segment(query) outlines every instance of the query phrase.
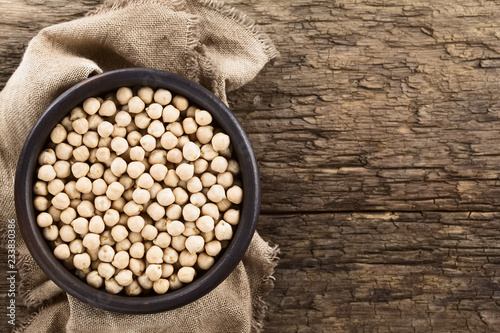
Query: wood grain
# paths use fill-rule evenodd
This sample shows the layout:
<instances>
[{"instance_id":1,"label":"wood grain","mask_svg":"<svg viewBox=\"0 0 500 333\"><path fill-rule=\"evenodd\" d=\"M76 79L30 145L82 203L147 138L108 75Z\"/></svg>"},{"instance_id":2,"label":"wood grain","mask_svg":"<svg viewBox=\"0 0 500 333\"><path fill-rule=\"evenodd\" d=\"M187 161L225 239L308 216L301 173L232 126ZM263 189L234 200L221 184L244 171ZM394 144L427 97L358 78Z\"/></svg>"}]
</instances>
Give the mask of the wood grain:
<instances>
[{"instance_id":1,"label":"wood grain","mask_svg":"<svg viewBox=\"0 0 500 333\"><path fill-rule=\"evenodd\" d=\"M275 42L282 57L265 68L253 82L229 95L230 104L250 137L260 165L263 201L262 216L258 229L267 240L280 244L282 253L264 332L496 332L500 323L500 165L500 78L500 2L481 0L435 1L408 1L255 0L248 2L227 1L256 19ZM100 2L92 0L82 1L42 0L38 1L0 0L0 88L18 65L28 41L43 27L79 17ZM0 253L0 263L6 256Z\"/></svg>"}]
</instances>

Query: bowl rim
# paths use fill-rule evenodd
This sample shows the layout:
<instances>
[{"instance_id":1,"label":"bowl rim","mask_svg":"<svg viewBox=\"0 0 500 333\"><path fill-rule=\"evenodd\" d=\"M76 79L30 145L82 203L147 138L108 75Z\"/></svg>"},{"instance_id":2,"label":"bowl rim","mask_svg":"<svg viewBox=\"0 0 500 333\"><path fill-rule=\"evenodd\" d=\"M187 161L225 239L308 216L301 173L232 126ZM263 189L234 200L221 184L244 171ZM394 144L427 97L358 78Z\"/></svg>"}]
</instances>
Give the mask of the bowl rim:
<instances>
[{"instance_id":1,"label":"bowl rim","mask_svg":"<svg viewBox=\"0 0 500 333\"><path fill-rule=\"evenodd\" d=\"M252 239L257 223L260 207L260 182L258 166L251 144L240 123L224 103L204 87L188 79L169 72L147 68L126 68L107 72L93 76L76 84L57 97L43 113L28 134L19 158L15 176L15 205L17 218L22 236L32 256L47 276L68 294L93 306L109 311L133 314L155 313L172 309L191 303L210 292L226 279L242 259ZM54 257L36 222L36 214L32 203L33 199L32 187L39 153L43 149L53 127L76 106L80 105L86 98L105 95L123 86L134 87L148 86L154 89L163 88L170 90L173 94L183 95L192 103L210 112L217 123L231 139L233 150L239 162L244 198L240 213L240 222L228 246L211 269L203 273L199 278L177 290L162 295L144 296L130 296L114 295L90 286L64 267L60 261Z\"/></svg>"}]
</instances>

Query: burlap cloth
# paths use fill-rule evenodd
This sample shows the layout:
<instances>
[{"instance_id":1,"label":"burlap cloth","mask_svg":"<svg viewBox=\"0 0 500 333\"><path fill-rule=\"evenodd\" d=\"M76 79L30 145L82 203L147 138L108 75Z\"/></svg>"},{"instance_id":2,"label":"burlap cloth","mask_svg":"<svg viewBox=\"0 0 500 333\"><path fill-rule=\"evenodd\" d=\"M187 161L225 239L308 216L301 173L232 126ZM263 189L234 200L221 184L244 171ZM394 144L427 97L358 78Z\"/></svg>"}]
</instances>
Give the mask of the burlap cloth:
<instances>
[{"instance_id":1,"label":"burlap cloth","mask_svg":"<svg viewBox=\"0 0 500 333\"><path fill-rule=\"evenodd\" d=\"M265 64L278 54L266 35L258 32L252 21L239 11L215 1L199 0L145 1L117 1L106 3L90 15L84 18L43 29L30 43L20 65L0 94L0 179L1 227L5 229L7 220L15 217L13 190L15 168L24 141L29 131L45 108L61 93L78 82L94 74L125 67L147 67L167 70L197 81L226 101L226 91L237 88L253 79ZM16 236L21 295L25 303L34 313L23 323L17 323L15 332L209 332L248 332L260 330L265 312L264 298L272 287L272 274L276 261L276 249L271 247L256 233L243 260L226 280L212 292L195 302L175 310L149 315L127 315L99 310L67 295L48 279L32 259L18 231Z\"/></svg>"}]
</instances>

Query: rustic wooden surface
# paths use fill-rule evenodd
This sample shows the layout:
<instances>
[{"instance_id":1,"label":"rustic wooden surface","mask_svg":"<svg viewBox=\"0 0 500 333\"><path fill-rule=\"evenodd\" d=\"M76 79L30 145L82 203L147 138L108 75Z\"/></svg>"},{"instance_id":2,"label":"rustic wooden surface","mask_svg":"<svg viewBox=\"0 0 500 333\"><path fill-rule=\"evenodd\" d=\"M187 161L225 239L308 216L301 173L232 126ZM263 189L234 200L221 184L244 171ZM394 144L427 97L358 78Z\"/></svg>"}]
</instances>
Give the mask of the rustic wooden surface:
<instances>
[{"instance_id":1,"label":"rustic wooden surface","mask_svg":"<svg viewBox=\"0 0 500 333\"><path fill-rule=\"evenodd\" d=\"M436 1L298 0L253 0L249 3L231 0L232 4L256 18L276 43L282 57L265 68L255 81L230 95L230 104L249 135L261 167L263 203L259 230L264 238L281 246L281 260L276 272L276 285L270 296L265 332L500 332L500 192L500 2L481 0ZM97 0L0 0L0 88L4 85L18 64L29 40L43 27L78 17L98 4Z\"/></svg>"}]
</instances>

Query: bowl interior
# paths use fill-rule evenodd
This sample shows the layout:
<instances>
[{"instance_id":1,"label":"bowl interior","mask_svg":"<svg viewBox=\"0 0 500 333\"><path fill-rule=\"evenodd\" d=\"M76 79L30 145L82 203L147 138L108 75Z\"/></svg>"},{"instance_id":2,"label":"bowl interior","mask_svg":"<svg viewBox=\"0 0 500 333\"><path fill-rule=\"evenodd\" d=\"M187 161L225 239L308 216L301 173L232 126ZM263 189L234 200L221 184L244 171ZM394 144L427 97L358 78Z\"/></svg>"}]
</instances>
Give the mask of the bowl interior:
<instances>
[{"instance_id":1,"label":"bowl interior","mask_svg":"<svg viewBox=\"0 0 500 333\"><path fill-rule=\"evenodd\" d=\"M240 124L224 103L206 89L192 81L171 73L157 70L141 68L135 68L112 71L94 76L72 87L56 99L42 115L30 132L21 153L16 171L15 188L15 196L16 210L21 232L31 254L42 269L59 287L72 296L92 305L106 310L125 313L152 313L172 309L189 303L205 295L227 278L242 258L250 242L256 227L260 206L260 183L257 163L249 141ZM44 147L52 129L58 123L75 107L90 97L101 96L123 86L135 87L148 86L154 89L163 88L170 90L174 94L183 95L193 104L210 112L218 125L230 136L234 152L240 165L240 175L243 187L244 198L240 214L240 221L229 245L216 261L213 267L199 276L196 280L175 291L170 291L163 295L124 296L111 294L88 285L64 267L60 261L54 257L48 244L43 237L36 223L36 214L34 209L32 188L38 155Z\"/></svg>"}]
</instances>

